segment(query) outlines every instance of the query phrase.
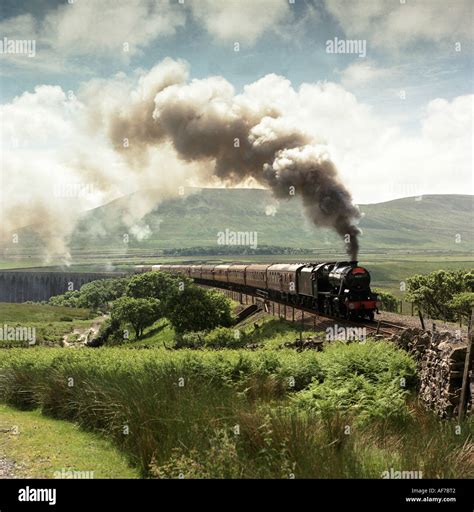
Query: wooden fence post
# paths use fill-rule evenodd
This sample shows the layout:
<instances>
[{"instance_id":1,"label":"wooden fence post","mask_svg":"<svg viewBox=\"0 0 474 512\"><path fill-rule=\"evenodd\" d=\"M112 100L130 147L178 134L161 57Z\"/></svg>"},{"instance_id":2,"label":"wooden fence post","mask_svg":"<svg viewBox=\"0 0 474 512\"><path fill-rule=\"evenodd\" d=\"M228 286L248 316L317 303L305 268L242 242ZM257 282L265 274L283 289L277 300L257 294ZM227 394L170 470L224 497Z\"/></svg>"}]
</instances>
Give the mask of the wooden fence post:
<instances>
[{"instance_id":1,"label":"wooden fence post","mask_svg":"<svg viewBox=\"0 0 474 512\"><path fill-rule=\"evenodd\" d=\"M472 330L474 319L474 307L471 313L470 321L469 319L468 335L466 353L464 368L461 391L461 395L458 413L458 422L460 422L464 416L465 412L467 389L468 380L472 346L473 342L473 328Z\"/></svg>"},{"instance_id":2,"label":"wooden fence post","mask_svg":"<svg viewBox=\"0 0 474 512\"><path fill-rule=\"evenodd\" d=\"M423 330L425 330L425 326L421 310L419 309L418 308L418 313L421 324Z\"/></svg>"},{"instance_id":3,"label":"wooden fence post","mask_svg":"<svg viewBox=\"0 0 474 512\"><path fill-rule=\"evenodd\" d=\"M302 334L304 326L304 310L302 310L301 322L300 335L300 341L302 344Z\"/></svg>"}]
</instances>

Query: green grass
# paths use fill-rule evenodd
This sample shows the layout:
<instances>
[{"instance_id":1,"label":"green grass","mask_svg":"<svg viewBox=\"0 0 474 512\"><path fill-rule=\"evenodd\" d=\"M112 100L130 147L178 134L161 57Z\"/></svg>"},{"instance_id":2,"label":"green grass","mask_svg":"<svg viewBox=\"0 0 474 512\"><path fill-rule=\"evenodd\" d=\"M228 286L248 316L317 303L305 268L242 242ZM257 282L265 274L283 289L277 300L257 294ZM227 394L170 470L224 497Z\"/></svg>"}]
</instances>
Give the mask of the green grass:
<instances>
[{"instance_id":1,"label":"green grass","mask_svg":"<svg viewBox=\"0 0 474 512\"><path fill-rule=\"evenodd\" d=\"M40 322L54 322L61 321L63 318L68 317L75 319L83 320L92 318L90 310L81 308L71 308L59 306L52 306L40 304L29 304L25 303L21 304L0 302L0 323L17 322L23 323Z\"/></svg>"},{"instance_id":2,"label":"green grass","mask_svg":"<svg viewBox=\"0 0 474 512\"><path fill-rule=\"evenodd\" d=\"M95 434L83 432L70 422L61 421L46 417L38 410L25 412L0 404L0 429L12 431L0 433L0 452L2 457L15 462L14 469L14 476L18 478L55 478L55 472L67 471L88 472L84 476L96 478L138 478L138 472L129 466L124 456L108 441Z\"/></svg>"},{"instance_id":3,"label":"green grass","mask_svg":"<svg viewBox=\"0 0 474 512\"><path fill-rule=\"evenodd\" d=\"M6 325L9 327L30 327L35 329L36 345L60 345L65 334L72 332L76 328L86 328L90 326L91 320L94 316L89 309L61 307L38 304L28 304L0 303L0 327ZM5 339L0 340L0 348L9 348L13 346L24 346L27 344L22 340L12 341Z\"/></svg>"},{"instance_id":4,"label":"green grass","mask_svg":"<svg viewBox=\"0 0 474 512\"><path fill-rule=\"evenodd\" d=\"M441 422L409 400L415 364L407 354L384 342L347 345L335 343L322 353L281 350L179 350L106 348L76 351L57 349L8 350L0 362L0 399L13 406L25 409L41 408L44 415L77 423L84 429L105 434L132 460L144 476L169 477L283 477L329 478L378 477L391 467L401 470L421 470L425 477L460 477L469 475L473 422L463 424L459 436L455 431L456 422ZM358 375L373 386L351 407L340 407L338 389L351 396L343 387ZM377 411L378 403L372 404L375 389L377 398L390 400L393 387L403 376L407 385L401 391L405 399L396 401L381 414L363 416L360 409ZM333 407L317 407L318 399L307 395L326 382L334 393L328 397Z\"/></svg>"},{"instance_id":5,"label":"green grass","mask_svg":"<svg viewBox=\"0 0 474 512\"><path fill-rule=\"evenodd\" d=\"M271 350L281 348L285 342L293 342L296 338L300 336L300 324L278 319L264 313L260 313L250 317L235 327L245 336L245 345L257 345L264 349ZM145 330L141 339L137 340L132 332L130 341L124 343L119 347L126 348L172 348L175 344L175 332L173 328L166 319L161 319ZM305 329L301 334L305 338L311 336L323 336L325 333L316 333ZM254 324L258 325L257 329Z\"/></svg>"},{"instance_id":6,"label":"green grass","mask_svg":"<svg viewBox=\"0 0 474 512\"><path fill-rule=\"evenodd\" d=\"M134 329L130 330L131 336L130 342L126 342L121 346L125 347L135 348L146 347L153 347L157 348L170 347L174 346L174 340L175 334L174 330L167 319L161 319L145 330L143 337L141 339L137 340L133 331Z\"/></svg>"}]
</instances>

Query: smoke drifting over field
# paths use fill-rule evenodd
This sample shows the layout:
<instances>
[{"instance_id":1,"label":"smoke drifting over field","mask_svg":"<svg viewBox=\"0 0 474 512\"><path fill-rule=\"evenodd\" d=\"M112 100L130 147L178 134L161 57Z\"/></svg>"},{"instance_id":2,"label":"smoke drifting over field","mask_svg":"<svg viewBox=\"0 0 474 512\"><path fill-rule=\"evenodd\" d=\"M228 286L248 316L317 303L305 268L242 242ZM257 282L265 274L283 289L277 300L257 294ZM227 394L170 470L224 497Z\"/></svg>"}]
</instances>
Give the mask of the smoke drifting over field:
<instances>
[{"instance_id":1,"label":"smoke drifting over field","mask_svg":"<svg viewBox=\"0 0 474 512\"><path fill-rule=\"evenodd\" d=\"M297 119L292 119L284 113L273 96L272 87L285 80L274 75L269 75L252 85L245 87L243 94L236 94L231 84L219 76L188 82L185 64L166 59L141 82L141 97L108 112L106 127L114 147L119 151L135 166L147 166L146 155L148 150L170 142L180 158L187 163L199 163L199 181L214 180L233 186L252 178L260 184L269 187L277 199L287 199L296 196L301 198L307 215L315 225L333 228L344 238L351 259L357 259L359 229L355 226L360 216L358 208L353 205L351 195L339 178L336 167L316 140L297 126Z\"/></svg>"}]
</instances>

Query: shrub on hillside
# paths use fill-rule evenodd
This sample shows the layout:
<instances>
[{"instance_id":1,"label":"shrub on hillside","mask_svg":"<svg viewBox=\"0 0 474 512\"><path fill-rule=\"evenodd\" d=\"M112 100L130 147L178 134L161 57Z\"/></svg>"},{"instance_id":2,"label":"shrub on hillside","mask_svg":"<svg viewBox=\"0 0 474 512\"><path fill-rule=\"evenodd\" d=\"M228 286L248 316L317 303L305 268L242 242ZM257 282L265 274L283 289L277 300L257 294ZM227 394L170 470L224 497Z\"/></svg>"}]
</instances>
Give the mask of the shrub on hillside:
<instances>
[{"instance_id":1,"label":"shrub on hillside","mask_svg":"<svg viewBox=\"0 0 474 512\"><path fill-rule=\"evenodd\" d=\"M474 307L474 292L463 292L453 296L453 298L448 304L458 318L468 318L472 315L472 310Z\"/></svg>"},{"instance_id":2,"label":"shrub on hillside","mask_svg":"<svg viewBox=\"0 0 474 512\"><path fill-rule=\"evenodd\" d=\"M338 412L352 413L362 422L371 418L385 418L389 416L402 416L407 413L406 402L408 390L416 381L416 364L408 354L385 342L369 342L362 344L336 344L329 346L321 356L321 362L325 378L320 382L313 382L308 389L299 392L294 399L296 404L303 409L322 414Z\"/></svg>"},{"instance_id":3,"label":"shrub on hillside","mask_svg":"<svg viewBox=\"0 0 474 512\"><path fill-rule=\"evenodd\" d=\"M392 294L388 292L382 291L378 289L372 289L378 295L380 299L381 305L380 309L384 311L393 312L397 312L398 308L398 299Z\"/></svg>"},{"instance_id":4,"label":"shrub on hillside","mask_svg":"<svg viewBox=\"0 0 474 512\"><path fill-rule=\"evenodd\" d=\"M245 346L247 338L246 333L237 329L223 327L218 327L207 334L204 339L206 348L239 348Z\"/></svg>"},{"instance_id":5,"label":"shrub on hillside","mask_svg":"<svg viewBox=\"0 0 474 512\"><path fill-rule=\"evenodd\" d=\"M190 348L194 349L199 348L220 349L221 348L240 348L246 345L247 339L247 334L236 329L224 327L218 327L210 331L193 331L181 334L176 336L175 343L175 348Z\"/></svg>"},{"instance_id":6,"label":"shrub on hillside","mask_svg":"<svg viewBox=\"0 0 474 512\"><path fill-rule=\"evenodd\" d=\"M203 348L205 344L206 331L192 331L186 333L175 335L175 348L190 348L192 349Z\"/></svg>"}]
</instances>

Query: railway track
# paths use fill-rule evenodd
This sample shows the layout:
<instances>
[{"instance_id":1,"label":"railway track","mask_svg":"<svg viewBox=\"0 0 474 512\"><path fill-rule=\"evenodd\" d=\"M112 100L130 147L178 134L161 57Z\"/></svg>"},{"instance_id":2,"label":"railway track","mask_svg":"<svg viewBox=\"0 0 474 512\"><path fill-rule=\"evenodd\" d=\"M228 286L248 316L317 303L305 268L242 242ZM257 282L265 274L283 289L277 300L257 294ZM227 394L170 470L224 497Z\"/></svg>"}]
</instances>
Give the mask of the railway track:
<instances>
[{"instance_id":1,"label":"railway track","mask_svg":"<svg viewBox=\"0 0 474 512\"><path fill-rule=\"evenodd\" d=\"M361 325L372 332L385 336L390 336L399 332L407 328L405 327L407 326L395 324L384 321L376 321L372 322L362 322Z\"/></svg>"},{"instance_id":2,"label":"railway track","mask_svg":"<svg viewBox=\"0 0 474 512\"><path fill-rule=\"evenodd\" d=\"M392 323L380 320L368 321L349 320L344 318L340 318L315 312L314 310L275 299L264 299L256 294L242 293L224 288L201 285L205 287L218 289L223 292L229 297L242 303L248 305L256 303L261 303L263 309L268 313L278 317L287 320L295 322L301 322L302 325L311 326L316 330L316 325L322 328L335 324L334 322L342 327L355 328L365 328L369 333L385 337L389 337L407 328L406 326Z\"/></svg>"}]
</instances>

